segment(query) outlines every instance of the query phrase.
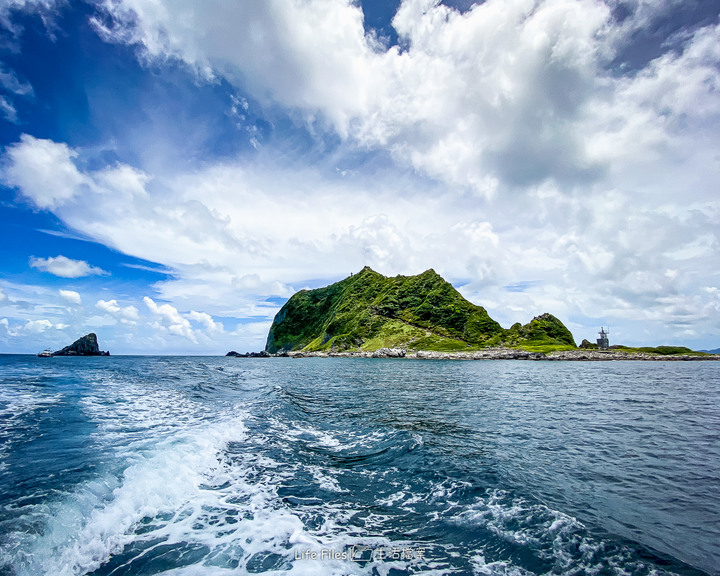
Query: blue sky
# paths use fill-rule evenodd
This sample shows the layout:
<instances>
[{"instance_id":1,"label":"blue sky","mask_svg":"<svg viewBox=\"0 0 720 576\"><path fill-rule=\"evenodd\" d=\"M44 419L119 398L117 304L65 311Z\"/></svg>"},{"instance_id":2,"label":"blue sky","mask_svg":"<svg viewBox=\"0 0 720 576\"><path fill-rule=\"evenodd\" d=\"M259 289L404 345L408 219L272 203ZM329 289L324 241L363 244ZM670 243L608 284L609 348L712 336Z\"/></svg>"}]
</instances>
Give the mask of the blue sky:
<instances>
[{"instance_id":1,"label":"blue sky","mask_svg":"<svg viewBox=\"0 0 720 576\"><path fill-rule=\"evenodd\" d=\"M564 320L578 342L610 324L612 341L628 344L681 344L703 349L720 347L719 197L720 165L720 1L534 0L348 2L341 0L278 0L229 3L213 0L128 0L110 1L12 0L0 4L0 352L30 352L62 346L92 330L111 353L209 354L262 349L273 316L292 292L333 282L368 265L387 275L415 274L432 267L505 326L549 311Z\"/></svg>"}]
</instances>

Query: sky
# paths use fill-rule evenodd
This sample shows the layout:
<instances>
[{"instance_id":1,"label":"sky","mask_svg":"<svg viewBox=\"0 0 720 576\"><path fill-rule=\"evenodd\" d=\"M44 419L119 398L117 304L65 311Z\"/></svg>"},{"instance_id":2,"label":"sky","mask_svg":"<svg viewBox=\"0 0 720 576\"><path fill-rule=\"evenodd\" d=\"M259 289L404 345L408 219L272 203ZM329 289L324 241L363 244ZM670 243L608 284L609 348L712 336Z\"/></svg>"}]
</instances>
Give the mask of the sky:
<instances>
[{"instance_id":1,"label":"sky","mask_svg":"<svg viewBox=\"0 0 720 576\"><path fill-rule=\"evenodd\" d=\"M111 354L220 354L263 349L273 316L295 291L334 283L367 265L386 275L412 275L433 268L505 327L549 311L563 321L578 341L595 339L600 326L610 326L610 342L628 345L683 345L700 350L720 347L720 0L402 0L380 1L320 0L0 0L0 353L30 353L59 348L92 331Z\"/></svg>"}]
</instances>

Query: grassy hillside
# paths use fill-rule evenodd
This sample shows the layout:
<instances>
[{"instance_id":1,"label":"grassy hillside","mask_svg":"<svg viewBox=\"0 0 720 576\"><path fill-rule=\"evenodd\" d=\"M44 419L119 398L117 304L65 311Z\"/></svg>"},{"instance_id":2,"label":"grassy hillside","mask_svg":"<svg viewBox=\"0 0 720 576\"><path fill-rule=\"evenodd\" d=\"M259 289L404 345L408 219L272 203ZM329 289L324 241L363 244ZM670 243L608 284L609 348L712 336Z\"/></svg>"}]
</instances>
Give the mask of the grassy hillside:
<instances>
[{"instance_id":1,"label":"grassy hillside","mask_svg":"<svg viewBox=\"0 0 720 576\"><path fill-rule=\"evenodd\" d=\"M266 350L273 353L282 350L374 350L384 347L401 347L417 350L458 351L497 345L576 348L572 335L558 319L548 313L537 317L523 327L518 323L507 331L490 317L483 307L472 304L432 269L415 276L399 276L388 278L366 267L361 272L329 286L313 290L303 290L293 295L276 315L268 336Z\"/></svg>"},{"instance_id":2,"label":"grassy hillside","mask_svg":"<svg viewBox=\"0 0 720 576\"><path fill-rule=\"evenodd\" d=\"M611 349L629 353L641 353L654 354L664 356L682 355L697 356L706 356L708 353L701 351L694 351L689 348L681 346L669 346L665 345L654 347L629 347L621 345L615 345L610 347Z\"/></svg>"}]
</instances>

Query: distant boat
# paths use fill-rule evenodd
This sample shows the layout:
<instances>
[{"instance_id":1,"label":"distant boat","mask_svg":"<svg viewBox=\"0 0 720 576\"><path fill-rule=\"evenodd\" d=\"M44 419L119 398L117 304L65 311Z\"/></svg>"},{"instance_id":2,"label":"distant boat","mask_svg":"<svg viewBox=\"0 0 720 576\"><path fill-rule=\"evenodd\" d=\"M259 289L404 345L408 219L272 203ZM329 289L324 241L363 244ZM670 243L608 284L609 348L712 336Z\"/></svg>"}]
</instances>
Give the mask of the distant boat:
<instances>
[{"instance_id":1,"label":"distant boat","mask_svg":"<svg viewBox=\"0 0 720 576\"><path fill-rule=\"evenodd\" d=\"M37 354L38 357L44 357L42 358L48 357L52 357L53 355L52 350L48 349L45 349L44 351Z\"/></svg>"}]
</instances>

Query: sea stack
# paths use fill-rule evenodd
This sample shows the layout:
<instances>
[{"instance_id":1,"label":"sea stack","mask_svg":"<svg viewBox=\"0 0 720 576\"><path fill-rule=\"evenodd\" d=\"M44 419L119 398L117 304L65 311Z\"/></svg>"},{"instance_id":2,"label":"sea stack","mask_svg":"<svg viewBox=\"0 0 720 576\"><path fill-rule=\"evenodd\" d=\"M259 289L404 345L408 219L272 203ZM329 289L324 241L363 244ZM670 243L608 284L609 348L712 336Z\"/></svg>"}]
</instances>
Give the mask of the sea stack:
<instances>
[{"instance_id":1,"label":"sea stack","mask_svg":"<svg viewBox=\"0 0 720 576\"><path fill-rule=\"evenodd\" d=\"M96 333L90 333L75 341L71 345L67 346L60 350L53 352L52 356L108 356L111 354L107 351L100 351L98 343Z\"/></svg>"}]
</instances>

